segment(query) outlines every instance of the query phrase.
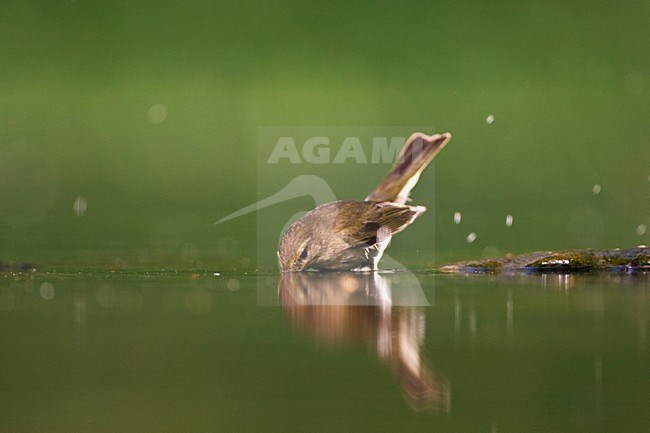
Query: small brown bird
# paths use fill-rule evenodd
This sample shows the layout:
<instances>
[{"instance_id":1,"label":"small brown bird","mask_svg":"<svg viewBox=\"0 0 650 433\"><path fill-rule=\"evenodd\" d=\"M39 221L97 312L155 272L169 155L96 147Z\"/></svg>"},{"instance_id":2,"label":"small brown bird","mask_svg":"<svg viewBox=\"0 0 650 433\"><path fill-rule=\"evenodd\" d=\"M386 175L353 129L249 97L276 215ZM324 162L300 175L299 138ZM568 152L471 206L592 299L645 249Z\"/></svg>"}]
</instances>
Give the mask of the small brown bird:
<instances>
[{"instance_id":1,"label":"small brown bird","mask_svg":"<svg viewBox=\"0 0 650 433\"><path fill-rule=\"evenodd\" d=\"M290 226L283 235L280 241L278 251L279 266L282 272L295 272L307 270L376 270L379 261L392 236L405 228L427 209L422 206L410 206L405 204L412 189L416 184L423 170L452 137L449 133L430 135L415 133L408 138L396 162L384 179L364 201L337 201L321 205L310 211Z\"/></svg>"}]
</instances>

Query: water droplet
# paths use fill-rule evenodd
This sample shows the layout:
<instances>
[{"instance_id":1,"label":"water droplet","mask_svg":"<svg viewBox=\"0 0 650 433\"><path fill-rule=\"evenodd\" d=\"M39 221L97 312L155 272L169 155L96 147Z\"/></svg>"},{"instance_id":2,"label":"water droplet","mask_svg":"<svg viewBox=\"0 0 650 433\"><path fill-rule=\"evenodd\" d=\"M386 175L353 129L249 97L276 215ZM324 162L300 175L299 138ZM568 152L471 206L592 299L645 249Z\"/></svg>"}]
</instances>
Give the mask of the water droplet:
<instances>
[{"instance_id":1,"label":"water droplet","mask_svg":"<svg viewBox=\"0 0 650 433\"><path fill-rule=\"evenodd\" d=\"M461 212L457 211L456 211L453 216L454 222L455 224L459 224L461 223L461 219L462 217Z\"/></svg>"},{"instance_id":2,"label":"water droplet","mask_svg":"<svg viewBox=\"0 0 650 433\"><path fill-rule=\"evenodd\" d=\"M495 116L492 114L491 114L487 116L485 120L488 125L491 125L495 120Z\"/></svg>"},{"instance_id":3,"label":"water droplet","mask_svg":"<svg viewBox=\"0 0 650 433\"><path fill-rule=\"evenodd\" d=\"M647 231L647 226L644 224L639 224L636 229L636 234L640 236L643 236Z\"/></svg>"},{"instance_id":4,"label":"water droplet","mask_svg":"<svg viewBox=\"0 0 650 433\"><path fill-rule=\"evenodd\" d=\"M509 214L506 216L505 223L507 227L511 227L513 225L514 219L512 215Z\"/></svg>"},{"instance_id":5,"label":"water droplet","mask_svg":"<svg viewBox=\"0 0 650 433\"><path fill-rule=\"evenodd\" d=\"M228 280L227 285L227 289L234 292L240 289L240 285L239 281L233 278L233 279Z\"/></svg>"},{"instance_id":6,"label":"water droplet","mask_svg":"<svg viewBox=\"0 0 650 433\"><path fill-rule=\"evenodd\" d=\"M597 183L593 185L592 190L592 191L594 195L598 195L601 191L601 185Z\"/></svg>"},{"instance_id":7,"label":"water droplet","mask_svg":"<svg viewBox=\"0 0 650 433\"><path fill-rule=\"evenodd\" d=\"M474 232L472 232L467 235L466 240L469 243L471 243L475 241L477 237L477 234Z\"/></svg>"},{"instance_id":8,"label":"water droplet","mask_svg":"<svg viewBox=\"0 0 650 433\"><path fill-rule=\"evenodd\" d=\"M149 108L147 113L147 117L150 123L154 125L158 125L165 121L167 116L167 107L163 104L155 104Z\"/></svg>"},{"instance_id":9,"label":"water droplet","mask_svg":"<svg viewBox=\"0 0 650 433\"><path fill-rule=\"evenodd\" d=\"M39 293L42 298L46 300L50 300L54 298L55 294L55 289L53 285L49 282L45 282L40 285L39 289Z\"/></svg>"},{"instance_id":10,"label":"water droplet","mask_svg":"<svg viewBox=\"0 0 650 433\"><path fill-rule=\"evenodd\" d=\"M85 197L79 195L75 199L73 206L73 211L75 215L79 217L84 215L87 209L87 201Z\"/></svg>"}]
</instances>

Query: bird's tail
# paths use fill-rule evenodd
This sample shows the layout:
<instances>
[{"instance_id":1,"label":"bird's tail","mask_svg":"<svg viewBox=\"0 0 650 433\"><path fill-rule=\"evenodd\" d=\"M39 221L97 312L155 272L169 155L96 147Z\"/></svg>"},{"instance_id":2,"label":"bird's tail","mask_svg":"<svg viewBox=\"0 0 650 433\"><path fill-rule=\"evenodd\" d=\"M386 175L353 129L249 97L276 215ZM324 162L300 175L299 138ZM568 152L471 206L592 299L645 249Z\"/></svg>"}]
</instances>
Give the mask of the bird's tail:
<instances>
[{"instance_id":1,"label":"bird's tail","mask_svg":"<svg viewBox=\"0 0 650 433\"><path fill-rule=\"evenodd\" d=\"M365 200L375 202L391 202L403 204L407 201L410 192L417 182L421 173L451 138L451 134L447 133L429 136L421 133L414 133L407 140L396 162L384 179Z\"/></svg>"}]
</instances>

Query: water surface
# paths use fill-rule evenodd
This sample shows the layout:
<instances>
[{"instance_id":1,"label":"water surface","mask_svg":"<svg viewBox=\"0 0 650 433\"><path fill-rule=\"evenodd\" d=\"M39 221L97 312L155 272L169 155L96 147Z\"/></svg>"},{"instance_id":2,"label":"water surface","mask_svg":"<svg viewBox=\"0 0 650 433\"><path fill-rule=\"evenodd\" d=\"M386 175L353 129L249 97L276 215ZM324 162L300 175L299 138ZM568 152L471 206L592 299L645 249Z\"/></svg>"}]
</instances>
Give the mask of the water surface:
<instances>
[{"instance_id":1,"label":"water surface","mask_svg":"<svg viewBox=\"0 0 650 433\"><path fill-rule=\"evenodd\" d=\"M215 275L211 272L169 272L165 273L5 274L0 281L0 401L2 431L261 431L620 431L647 431L649 427L650 353L648 349L649 280L647 275L543 275L505 278L487 275L403 274L308 276L280 280L277 275ZM270 287L276 295L276 306L263 305Z\"/></svg>"}]
</instances>

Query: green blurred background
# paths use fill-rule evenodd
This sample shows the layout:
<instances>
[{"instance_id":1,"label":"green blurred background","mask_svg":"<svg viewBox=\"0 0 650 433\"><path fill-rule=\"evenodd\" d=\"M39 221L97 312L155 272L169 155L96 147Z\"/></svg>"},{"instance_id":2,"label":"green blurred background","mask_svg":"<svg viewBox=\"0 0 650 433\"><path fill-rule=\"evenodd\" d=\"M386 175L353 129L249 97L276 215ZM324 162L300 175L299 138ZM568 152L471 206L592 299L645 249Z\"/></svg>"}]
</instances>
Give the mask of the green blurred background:
<instances>
[{"instance_id":1,"label":"green blurred background","mask_svg":"<svg viewBox=\"0 0 650 433\"><path fill-rule=\"evenodd\" d=\"M398 3L198 1L194 2L4 1L0 18L0 261L31 261L42 267L159 267L274 270L274 257L256 257L259 215L252 214L216 227L213 222L258 199L256 133L263 125L435 125L437 132L451 131L455 137L413 194L415 202L430 207L424 219L395 239L390 254L409 266L426 267L452 260L533 250L590 247L629 247L648 243L650 220L650 3L646 1L608 2L565 1L519 2L402 2ZM335 190L338 198L363 198L387 169L378 166L372 180L342 168L338 177L348 179L350 187ZM454 225L453 212L462 211L462 224ZM514 226L504 226L507 214L514 216ZM472 244L465 240L471 231L478 235Z\"/></svg>"}]
</instances>

